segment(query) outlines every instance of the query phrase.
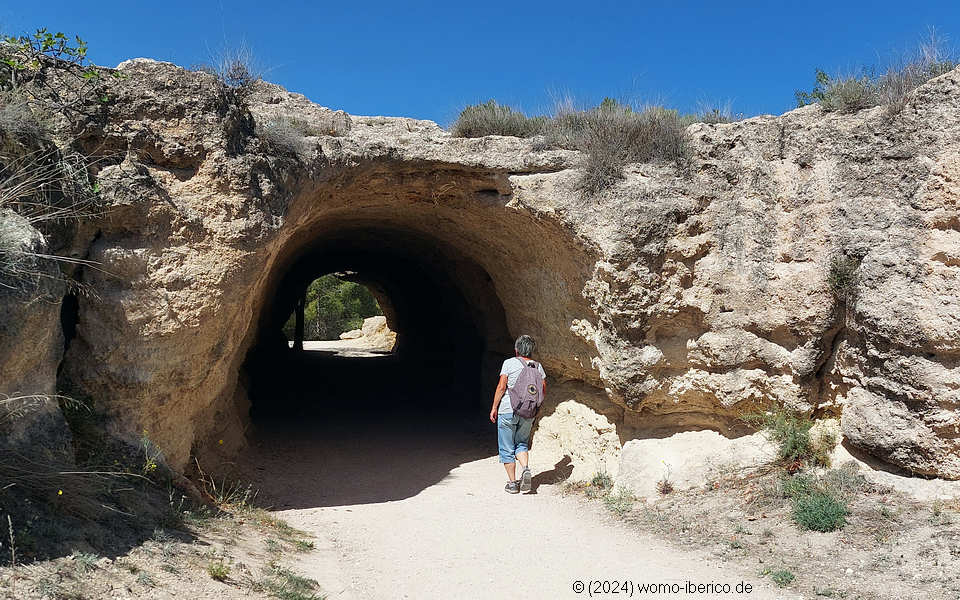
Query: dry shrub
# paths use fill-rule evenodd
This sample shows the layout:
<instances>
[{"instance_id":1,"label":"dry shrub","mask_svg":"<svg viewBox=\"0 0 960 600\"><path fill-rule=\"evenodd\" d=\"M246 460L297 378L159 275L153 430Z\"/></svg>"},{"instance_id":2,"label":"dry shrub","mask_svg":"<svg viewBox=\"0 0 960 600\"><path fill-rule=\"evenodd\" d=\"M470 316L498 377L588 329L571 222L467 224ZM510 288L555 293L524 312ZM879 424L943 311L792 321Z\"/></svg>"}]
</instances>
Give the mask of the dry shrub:
<instances>
[{"instance_id":1,"label":"dry shrub","mask_svg":"<svg viewBox=\"0 0 960 600\"><path fill-rule=\"evenodd\" d=\"M40 284L52 280L60 281L61 275L53 263L64 262L94 265L89 261L47 254L44 241L33 229L48 224L81 219L99 214L103 208L97 185L91 184L88 173L89 164L84 157L55 149L49 150L44 149L11 156L0 153L0 288L34 294L47 287Z\"/></svg>"},{"instance_id":2,"label":"dry shrub","mask_svg":"<svg viewBox=\"0 0 960 600\"><path fill-rule=\"evenodd\" d=\"M657 490L659 494L664 495L668 495L674 491L674 487L672 483L669 479L665 478L657 482Z\"/></svg>"},{"instance_id":3,"label":"dry shrub","mask_svg":"<svg viewBox=\"0 0 960 600\"><path fill-rule=\"evenodd\" d=\"M734 113L731 101L721 103L701 103L698 112L692 115L685 115L681 118L685 124L690 124L698 122L709 124L721 124L734 122L744 119L744 113Z\"/></svg>"},{"instance_id":4,"label":"dry shrub","mask_svg":"<svg viewBox=\"0 0 960 600\"><path fill-rule=\"evenodd\" d=\"M337 137L345 135L349 132L350 124L346 118L340 119L337 115L333 115L319 123L312 123L293 117L276 116L257 124L257 135L275 148L298 153L304 150L304 141L305 137L326 136L332 136Z\"/></svg>"},{"instance_id":5,"label":"dry shrub","mask_svg":"<svg viewBox=\"0 0 960 600\"><path fill-rule=\"evenodd\" d=\"M684 126L677 112L659 107L650 107L636 112L627 106L618 105L602 106L589 111L559 115L555 120L555 130L553 134L561 144L570 144L586 154L578 187L588 195L596 195L624 178L622 169L629 163L661 161L683 162L688 154L688 144Z\"/></svg>"},{"instance_id":6,"label":"dry shrub","mask_svg":"<svg viewBox=\"0 0 960 600\"><path fill-rule=\"evenodd\" d=\"M213 62L212 69L223 86L232 93L235 99L241 101L246 99L253 91L256 85L262 78L260 71L255 65L253 53L246 45L242 44L233 48L224 48L218 53Z\"/></svg>"},{"instance_id":7,"label":"dry shrub","mask_svg":"<svg viewBox=\"0 0 960 600\"><path fill-rule=\"evenodd\" d=\"M560 148L577 150L585 154L577 187L589 196L598 194L624 178L623 169L628 163L662 161L685 162L689 153L685 128L692 120L688 117L682 117L675 111L656 106L635 110L630 106L608 98L600 105L590 110L576 110L568 103L561 104L553 117L528 117L520 112L491 100L486 103L467 107L451 127L452 134L459 137L477 137L487 135L507 135L526 138L543 135L534 143L534 149Z\"/></svg>"},{"instance_id":8,"label":"dry shrub","mask_svg":"<svg viewBox=\"0 0 960 600\"><path fill-rule=\"evenodd\" d=\"M23 95L15 91L0 92L0 137L3 141L4 149L12 142L37 140L46 137L49 133L46 121Z\"/></svg>"},{"instance_id":9,"label":"dry shrub","mask_svg":"<svg viewBox=\"0 0 960 600\"><path fill-rule=\"evenodd\" d=\"M928 40L921 44L912 57L901 59L890 65L882 77L879 91L881 102L887 106L889 114L895 114L902 110L910 92L929 80L953 70L958 66L957 56L950 55L944 48L943 43L932 30Z\"/></svg>"},{"instance_id":10,"label":"dry shrub","mask_svg":"<svg viewBox=\"0 0 960 600\"><path fill-rule=\"evenodd\" d=\"M860 74L847 76L831 76L821 70L816 70L816 84L811 91L796 91L798 107L818 102L824 110L849 113L876 106L885 105L889 115L894 115L902 109L910 92L924 83L957 67L958 59L944 49L943 40L939 39L935 31L931 31L928 39L919 45L916 51L891 61L884 69L870 68L862 69Z\"/></svg>"},{"instance_id":11,"label":"dry shrub","mask_svg":"<svg viewBox=\"0 0 960 600\"><path fill-rule=\"evenodd\" d=\"M451 133L456 137L481 137L491 135L499 135L526 138L543 133L549 120L545 117L530 117L506 105L501 105L492 99L484 103L465 107L458 118L451 126Z\"/></svg>"}]
</instances>

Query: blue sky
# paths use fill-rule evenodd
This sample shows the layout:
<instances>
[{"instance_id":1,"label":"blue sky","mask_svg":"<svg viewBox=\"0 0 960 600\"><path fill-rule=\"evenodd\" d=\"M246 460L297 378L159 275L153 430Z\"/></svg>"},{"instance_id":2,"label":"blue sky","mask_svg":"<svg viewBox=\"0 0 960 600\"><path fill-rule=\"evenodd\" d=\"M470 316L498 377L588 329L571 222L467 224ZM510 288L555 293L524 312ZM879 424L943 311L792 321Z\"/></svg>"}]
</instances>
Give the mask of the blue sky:
<instances>
[{"instance_id":1,"label":"blue sky","mask_svg":"<svg viewBox=\"0 0 960 600\"><path fill-rule=\"evenodd\" d=\"M960 45L960 1L793 2L538 2L341 2L196 0L45 2L4 2L0 7L0 31L18 33L41 27L81 36L89 43L91 60L110 67L129 57L150 57L186 66L209 61L225 47L249 46L266 78L323 105L361 115L399 115L450 122L464 105L495 98L534 114L549 111L557 97L570 96L583 104L595 104L605 96L637 102L655 101L691 113L704 103L732 103L733 111L747 114L780 113L794 107L793 90L811 87L816 66L835 73L890 59L891 53L913 48L933 25L953 49Z\"/></svg>"}]
</instances>

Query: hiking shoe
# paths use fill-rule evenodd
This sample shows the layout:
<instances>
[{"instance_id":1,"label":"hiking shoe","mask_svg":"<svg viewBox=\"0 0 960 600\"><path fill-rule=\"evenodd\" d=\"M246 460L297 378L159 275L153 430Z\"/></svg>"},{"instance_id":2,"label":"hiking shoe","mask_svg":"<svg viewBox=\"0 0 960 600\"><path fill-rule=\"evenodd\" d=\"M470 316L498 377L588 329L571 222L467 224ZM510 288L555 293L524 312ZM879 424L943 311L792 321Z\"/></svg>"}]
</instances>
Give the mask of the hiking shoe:
<instances>
[{"instance_id":1,"label":"hiking shoe","mask_svg":"<svg viewBox=\"0 0 960 600\"><path fill-rule=\"evenodd\" d=\"M524 492L530 492L532 485L532 475L530 469L527 467L525 467L522 473L521 478L519 485L519 491Z\"/></svg>"},{"instance_id":2,"label":"hiking shoe","mask_svg":"<svg viewBox=\"0 0 960 600\"><path fill-rule=\"evenodd\" d=\"M519 493L520 489L519 483L516 481L511 481L506 484L504 489L508 493L515 494Z\"/></svg>"}]
</instances>

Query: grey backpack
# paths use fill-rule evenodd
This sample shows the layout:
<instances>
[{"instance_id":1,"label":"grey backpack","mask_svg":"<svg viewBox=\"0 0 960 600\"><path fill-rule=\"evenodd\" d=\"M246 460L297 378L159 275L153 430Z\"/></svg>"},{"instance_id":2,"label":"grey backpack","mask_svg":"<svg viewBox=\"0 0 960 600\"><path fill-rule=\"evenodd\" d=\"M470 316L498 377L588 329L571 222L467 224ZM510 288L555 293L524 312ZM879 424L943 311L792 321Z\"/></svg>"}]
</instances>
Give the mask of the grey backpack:
<instances>
[{"instance_id":1,"label":"grey backpack","mask_svg":"<svg viewBox=\"0 0 960 600\"><path fill-rule=\"evenodd\" d=\"M542 378L537 363L532 360L524 363L524 367L519 374L513 387L508 388L510 402L515 415L525 418L531 418L536 415L543 401L543 391ZM518 359L523 363L523 359Z\"/></svg>"}]
</instances>

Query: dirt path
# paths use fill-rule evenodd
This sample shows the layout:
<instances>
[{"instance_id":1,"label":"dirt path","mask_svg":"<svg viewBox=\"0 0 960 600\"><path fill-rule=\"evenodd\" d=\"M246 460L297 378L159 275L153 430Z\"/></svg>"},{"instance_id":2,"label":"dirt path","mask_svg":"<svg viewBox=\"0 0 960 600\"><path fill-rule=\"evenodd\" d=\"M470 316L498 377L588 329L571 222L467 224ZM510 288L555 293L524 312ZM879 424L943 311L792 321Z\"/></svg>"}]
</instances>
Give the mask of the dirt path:
<instances>
[{"instance_id":1,"label":"dirt path","mask_svg":"<svg viewBox=\"0 0 960 600\"><path fill-rule=\"evenodd\" d=\"M261 498L276 507L281 518L317 536L317 549L296 565L298 570L318 580L330 599L539 598L587 598L589 594L573 592L574 581L611 580L671 584L737 584L743 580L754 587L750 594L677 593L664 595L635 593L634 597L796 598L794 594L778 590L752 573L744 573L702 555L687 553L616 522L599 503L560 495L552 465L537 464L534 451L535 494L509 495L503 491L504 473L493 453L494 434L465 421L439 424L427 417L368 423L359 439L343 425L315 425L262 431L245 462L254 468L250 475L260 484ZM610 595L601 597L622 598L630 595Z\"/></svg>"}]
</instances>

